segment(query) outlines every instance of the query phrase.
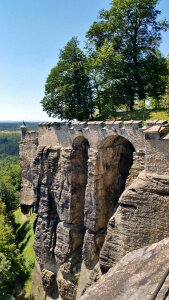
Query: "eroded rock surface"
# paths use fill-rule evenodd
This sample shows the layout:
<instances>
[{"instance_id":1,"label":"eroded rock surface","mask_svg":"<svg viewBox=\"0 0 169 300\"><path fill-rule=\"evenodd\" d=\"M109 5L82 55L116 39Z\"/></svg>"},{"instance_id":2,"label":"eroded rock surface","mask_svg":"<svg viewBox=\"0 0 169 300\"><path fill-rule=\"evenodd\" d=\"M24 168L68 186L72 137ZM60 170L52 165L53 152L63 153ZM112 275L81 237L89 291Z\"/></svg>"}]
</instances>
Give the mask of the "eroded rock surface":
<instances>
[{"instance_id":1,"label":"eroded rock surface","mask_svg":"<svg viewBox=\"0 0 169 300\"><path fill-rule=\"evenodd\" d=\"M169 230L169 176L165 175L159 175L143 171L138 177L123 193L119 200L119 206L116 212L109 222L106 238L100 254L100 263L102 271L106 271L122 257L128 252L143 247L141 246L149 245L162 239L168 236Z\"/></svg>"},{"instance_id":2,"label":"eroded rock surface","mask_svg":"<svg viewBox=\"0 0 169 300\"><path fill-rule=\"evenodd\" d=\"M169 238L167 238L158 243L152 245L135 251L131 252L121 259L114 267L109 270L109 272L101 277L98 282L89 287L85 293L79 300L104 300L102 299L111 300L124 300L128 299L133 300L150 300L154 293L159 283L162 281L163 277L167 270L169 271ZM155 300L164 300L169 299L169 274L163 284Z\"/></svg>"}]
</instances>

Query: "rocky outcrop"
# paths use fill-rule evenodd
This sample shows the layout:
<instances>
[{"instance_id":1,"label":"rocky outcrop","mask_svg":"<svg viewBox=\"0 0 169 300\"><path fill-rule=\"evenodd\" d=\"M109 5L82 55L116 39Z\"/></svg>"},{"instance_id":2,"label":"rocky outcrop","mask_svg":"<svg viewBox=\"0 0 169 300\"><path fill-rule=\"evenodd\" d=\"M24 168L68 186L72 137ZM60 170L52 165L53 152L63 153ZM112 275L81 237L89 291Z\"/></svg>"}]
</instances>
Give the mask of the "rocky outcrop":
<instances>
[{"instance_id":1,"label":"rocky outcrop","mask_svg":"<svg viewBox=\"0 0 169 300\"><path fill-rule=\"evenodd\" d=\"M168 236L169 224L169 176L165 175L159 175L143 171L138 177L124 192L119 200L119 206L116 212L109 222L106 238L100 254L100 266L103 271L107 270L128 252L132 251L141 247L158 241Z\"/></svg>"},{"instance_id":2,"label":"rocky outcrop","mask_svg":"<svg viewBox=\"0 0 169 300\"><path fill-rule=\"evenodd\" d=\"M22 179L21 198L21 208L25 206L29 206L31 207L36 200L36 197L33 190L33 186L32 167L31 169L32 163L37 155L38 139L38 135L37 133L33 133L30 138L24 139L23 138L22 143L20 146L20 153L22 153L20 156L20 160L22 171ZM24 130L25 132L25 127Z\"/></svg>"},{"instance_id":3,"label":"rocky outcrop","mask_svg":"<svg viewBox=\"0 0 169 300\"><path fill-rule=\"evenodd\" d=\"M77 149L76 158L75 160L75 153L71 149L45 148L41 150L41 155L38 154L33 163L33 170L38 170L39 178L36 188L36 193L39 194L39 201L35 205L38 213L36 222L35 237L35 243L34 247L37 260L41 267L43 274L53 273L51 284L49 276L43 281L48 281L48 285L54 287L54 277L55 279L55 289L59 289L60 295L65 299L74 299L75 297L77 282L76 276L80 271L80 267L82 259L82 249L84 234L83 216L84 194L83 190L84 190L86 182L84 157L81 162L81 154L79 149ZM74 182L75 178L77 178L77 193L75 193ZM71 168L71 161L75 161L76 169ZM82 174L76 177L75 172L79 172L78 169L82 170ZM47 293L52 297L51 290L52 289L46 288ZM75 206L74 205L75 200L76 201L79 212L78 214ZM76 199L78 196L78 191L81 192L81 198ZM69 201L71 193L73 196L71 197L72 202Z\"/></svg>"},{"instance_id":4,"label":"rocky outcrop","mask_svg":"<svg viewBox=\"0 0 169 300\"><path fill-rule=\"evenodd\" d=\"M57 294L64 300L78 299L87 288L122 258L128 252L159 241L168 236L169 228L169 176L168 172L169 168L168 152L169 144L169 125L162 122L157 126L147 123L147 127L141 128L140 122L121 122L66 124L41 124L38 133L25 133L21 143L20 152L22 164L22 178L21 205L33 206L37 216L34 226L35 230L35 242L34 246L37 262L40 268L43 286L48 299L56 299Z\"/></svg>"},{"instance_id":5,"label":"rocky outcrop","mask_svg":"<svg viewBox=\"0 0 169 300\"><path fill-rule=\"evenodd\" d=\"M80 300L104 300L102 299L111 300L124 300L128 299L133 300L148 300L152 299L161 300L167 300L169 296L169 238L167 238L158 243L152 245L148 247L142 248L138 250L131 252L122 258L114 267L110 269L108 273L102 276L97 283L95 283L90 287L87 290Z\"/></svg>"}]
</instances>

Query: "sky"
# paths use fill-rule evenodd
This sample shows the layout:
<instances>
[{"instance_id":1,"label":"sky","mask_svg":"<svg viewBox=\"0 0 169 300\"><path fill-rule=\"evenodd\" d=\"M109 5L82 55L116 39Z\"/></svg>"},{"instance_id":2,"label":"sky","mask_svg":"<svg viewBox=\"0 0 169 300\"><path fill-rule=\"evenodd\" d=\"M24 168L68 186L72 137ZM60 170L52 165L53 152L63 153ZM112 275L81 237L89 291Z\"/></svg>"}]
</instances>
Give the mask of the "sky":
<instances>
[{"instance_id":1,"label":"sky","mask_svg":"<svg viewBox=\"0 0 169 300\"><path fill-rule=\"evenodd\" d=\"M102 8L109 9L110 0L14 0L0 0L0 121L8 120L17 121L23 120L36 121L42 121L51 120L43 110L40 101L43 98L45 81L52 67L56 65L58 60L59 50L62 49L73 36L77 36L80 43L81 49L84 45L85 35L91 25L97 18L99 12ZM163 40L160 49L165 56L169 53L169 31L163 34ZM167 18L169 14L169 0L161 0L158 7L162 11L161 18Z\"/></svg>"}]
</instances>

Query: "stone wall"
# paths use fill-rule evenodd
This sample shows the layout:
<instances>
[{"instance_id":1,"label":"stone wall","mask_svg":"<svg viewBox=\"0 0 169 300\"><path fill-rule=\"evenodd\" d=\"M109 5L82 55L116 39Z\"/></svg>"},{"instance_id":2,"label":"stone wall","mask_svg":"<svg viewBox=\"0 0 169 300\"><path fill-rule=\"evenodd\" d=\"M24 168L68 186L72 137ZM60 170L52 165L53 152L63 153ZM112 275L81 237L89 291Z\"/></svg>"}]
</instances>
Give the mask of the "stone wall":
<instances>
[{"instance_id":1,"label":"stone wall","mask_svg":"<svg viewBox=\"0 0 169 300\"><path fill-rule=\"evenodd\" d=\"M20 148L20 160L22 171L22 176L21 197L21 205L25 205L32 206L33 204L36 200L36 196L34 195L33 178L32 166L33 162L37 155L38 141L38 133L28 133L25 135L21 135L24 137L21 141Z\"/></svg>"},{"instance_id":2,"label":"stone wall","mask_svg":"<svg viewBox=\"0 0 169 300\"><path fill-rule=\"evenodd\" d=\"M86 122L72 123L43 123L39 124L39 128L38 132L39 138L39 145L47 145L54 146L59 145L64 148L71 147L74 140L77 136L83 136L89 142L90 148L94 149L98 149L101 142L103 142L105 138L112 136L121 136L125 138L130 142L131 142L134 147L137 150L135 151L144 150L145 145L144 144L144 136L142 126L142 121L128 121L124 122L118 121L108 121L106 122L92 122L84 123Z\"/></svg>"},{"instance_id":3,"label":"stone wall","mask_svg":"<svg viewBox=\"0 0 169 300\"><path fill-rule=\"evenodd\" d=\"M147 122L143 128L141 121L132 121L120 122L59 123L41 123L37 133L30 133L23 129L20 150L22 169L21 205L33 206L38 215L35 224L35 243L34 247L38 264L42 272L42 279L44 288L49 298L54 300L58 292L62 299L74 299L79 298L83 291L89 283L89 277L94 278L96 273L105 272L127 253L138 248L154 243L168 236L169 224L169 124L164 121Z\"/></svg>"},{"instance_id":4,"label":"stone wall","mask_svg":"<svg viewBox=\"0 0 169 300\"><path fill-rule=\"evenodd\" d=\"M147 173L148 172L157 173L162 175L167 174L165 175L169 174L169 141L168 124L162 126L156 125L151 127L145 131L145 136L146 156L146 164L145 164Z\"/></svg>"}]
</instances>

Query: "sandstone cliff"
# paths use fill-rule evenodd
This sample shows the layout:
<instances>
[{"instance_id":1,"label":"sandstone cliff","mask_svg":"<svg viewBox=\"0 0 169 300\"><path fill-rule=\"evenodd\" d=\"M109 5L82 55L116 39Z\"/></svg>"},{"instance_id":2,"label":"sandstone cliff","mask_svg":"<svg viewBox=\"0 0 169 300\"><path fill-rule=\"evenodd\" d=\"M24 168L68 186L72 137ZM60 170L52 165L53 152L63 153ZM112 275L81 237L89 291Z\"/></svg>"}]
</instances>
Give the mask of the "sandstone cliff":
<instances>
[{"instance_id":1,"label":"sandstone cliff","mask_svg":"<svg viewBox=\"0 0 169 300\"><path fill-rule=\"evenodd\" d=\"M148 122L145 128L140 122L108 122L68 124L57 124L44 123L40 125L38 133L24 133L21 144L20 152L22 167L22 179L21 206L24 212L33 207L37 214L35 225L35 243L34 247L37 259L41 272L43 286L48 299L57 299L58 294L63 300L78 299L90 284L106 272L128 252L159 241L168 236L169 225L169 124L164 121L160 121L155 124Z\"/></svg>"},{"instance_id":2,"label":"sandstone cliff","mask_svg":"<svg viewBox=\"0 0 169 300\"><path fill-rule=\"evenodd\" d=\"M98 282L92 285L80 299L81 300L104 300L102 299L111 300L124 300L128 299L133 300L151 300L149 299L164 300L169 299L169 276L166 275L169 274L169 238L167 238L158 243L129 253L117 263L114 267L110 269L108 273L100 278ZM159 285L161 282L161 288Z\"/></svg>"}]
</instances>

